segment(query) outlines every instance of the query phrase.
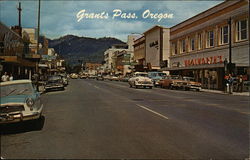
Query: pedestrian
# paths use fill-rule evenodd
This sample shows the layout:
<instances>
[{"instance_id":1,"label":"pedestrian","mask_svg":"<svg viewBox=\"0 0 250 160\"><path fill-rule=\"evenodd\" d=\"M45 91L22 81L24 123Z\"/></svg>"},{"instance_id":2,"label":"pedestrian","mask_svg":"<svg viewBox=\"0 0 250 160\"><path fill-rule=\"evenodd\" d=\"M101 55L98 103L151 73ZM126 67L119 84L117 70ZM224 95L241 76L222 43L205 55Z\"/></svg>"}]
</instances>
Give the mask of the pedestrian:
<instances>
[{"instance_id":1,"label":"pedestrian","mask_svg":"<svg viewBox=\"0 0 250 160\"><path fill-rule=\"evenodd\" d=\"M3 76L2 75L1 79L3 82L9 81L9 77L6 71Z\"/></svg>"},{"instance_id":2,"label":"pedestrian","mask_svg":"<svg viewBox=\"0 0 250 160\"><path fill-rule=\"evenodd\" d=\"M228 80L229 94L232 94L233 90L233 79L231 74L229 74L228 77L227 82Z\"/></svg>"},{"instance_id":3,"label":"pedestrian","mask_svg":"<svg viewBox=\"0 0 250 160\"><path fill-rule=\"evenodd\" d=\"M237 80L237 92L242 92L243 90L243 77L244 76L240 75Z\"/></svg>"},{"instance_id":4,"label":"pedestrian","mask_svg":"<svg viewBox=\"0 0 250 160\"><path fill-rule=\"evenodd\" d=\"M14 75L10 74L9 81L13 81L13 76Z\"/></svg>"}]
</instances>

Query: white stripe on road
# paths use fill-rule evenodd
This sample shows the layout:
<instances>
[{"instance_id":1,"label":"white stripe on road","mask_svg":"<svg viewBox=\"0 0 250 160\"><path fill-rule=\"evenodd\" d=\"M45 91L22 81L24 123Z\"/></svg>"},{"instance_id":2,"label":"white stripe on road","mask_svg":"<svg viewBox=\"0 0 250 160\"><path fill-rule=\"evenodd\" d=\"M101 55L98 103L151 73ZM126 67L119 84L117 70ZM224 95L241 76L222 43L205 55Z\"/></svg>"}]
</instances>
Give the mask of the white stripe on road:
<instances>
[{"instance_id":1,"label":"white stripe on road","mask_svg":"<svg viewBox=\"0 0 250 160\"><path fill-rule=\"evenodd\" d=\"M99 87L95 86L94 85L95 88L100 89Z\"/></svg>"},{"instance_id":2,"label":"white stripe on road","mask_svg":"<svg viewBox=\"0 0 250 160\"><path fill-rule=\"evenodd\" d=\"M168 120L169 118L161 114L146 107L138 104L136 104L137 106L146 110L159 116L163 118Z\"/></svg>"}]
</instances>

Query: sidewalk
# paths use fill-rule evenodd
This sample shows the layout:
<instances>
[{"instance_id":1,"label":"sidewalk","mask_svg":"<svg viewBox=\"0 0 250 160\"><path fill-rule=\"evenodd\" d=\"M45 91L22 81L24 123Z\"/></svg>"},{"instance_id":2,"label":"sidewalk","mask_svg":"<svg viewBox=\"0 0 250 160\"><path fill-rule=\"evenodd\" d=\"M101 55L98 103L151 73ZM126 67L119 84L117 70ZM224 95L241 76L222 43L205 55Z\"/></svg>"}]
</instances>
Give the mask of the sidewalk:
<instances>
[{"instance_id":1,"label":"sidewalk","mask_svg":"<svg viewBox=\"0 0 250 160\"><path fill-rule=\"evenodd\" d=\"M246 96L250 96L250 92L234 92L231 94L223 92L225 91L216 90L202 89L199 91L204 92L216 93L220 94L231 95Z\"/></svg>"}]
</instances>

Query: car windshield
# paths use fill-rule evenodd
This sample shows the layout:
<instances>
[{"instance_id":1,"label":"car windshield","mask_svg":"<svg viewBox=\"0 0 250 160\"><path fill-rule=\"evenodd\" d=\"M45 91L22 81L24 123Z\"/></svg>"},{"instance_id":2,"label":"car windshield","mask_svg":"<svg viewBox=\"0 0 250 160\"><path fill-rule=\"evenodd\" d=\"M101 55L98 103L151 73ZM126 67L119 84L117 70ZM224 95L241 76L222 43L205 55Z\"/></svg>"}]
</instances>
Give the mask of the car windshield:
<instances>
[{"instance_id":1,"label":"car windshield","mask_svg":"<svg viewBox=\"0 0 250 160\"><path fill-rule=\"evenodd\" d=\"M183 77L183 80L190 81L194 81L194 78L192 77Z\"/></svg>"},{"instance_id":2,"label":"car windshield","mask_svg":"<svg viewBox=\"0 0 250 160\"><path fill-rule=\"evenodd\" d=\"M134 75L137 76L148 77L148 74L146 73L138 73Z\"/></svg>"},{"instance_id":3,"label":"car windshield","mask_svg":"<svg viewBox=\"0 0 250 160\"><path fill-rule=\"evenodd\" d=\"M15 84L0 86L0 97L2 97L12 95L26 95L30 94L34 92L34 89L31 83L23 83L21 84Z\"/></svg>"},{"instance_id":4,"label":"car windshield","mask_svg":"<svg viewBox=\"0 0 250 160\"><path fill-rule=\"evenodd\" d=\"M59 76L50 76L49 78L48 76L48 81L52 81L61 79L61 77Z\"/></svg>"}]
</instances>

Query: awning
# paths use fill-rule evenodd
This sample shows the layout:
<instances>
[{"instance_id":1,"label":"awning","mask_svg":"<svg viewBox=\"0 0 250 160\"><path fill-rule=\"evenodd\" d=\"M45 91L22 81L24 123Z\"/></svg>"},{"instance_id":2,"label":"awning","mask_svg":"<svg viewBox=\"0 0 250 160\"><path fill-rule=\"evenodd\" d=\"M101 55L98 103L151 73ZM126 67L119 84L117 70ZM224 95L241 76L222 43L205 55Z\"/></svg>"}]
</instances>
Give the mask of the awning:
<instances>
[{"instance_id":1,"label":"awning","mask_svg":"<svg viewBox=\"0 0 250 160\"><path fill-rule=\"evenodd\" d=\"M14 56L0 56L0 59L3 59L4 63L15 63L21 66L32 67L36 67L36 62L31 61L20 58L22 57Z\"/></svg>"}]
</instances>

